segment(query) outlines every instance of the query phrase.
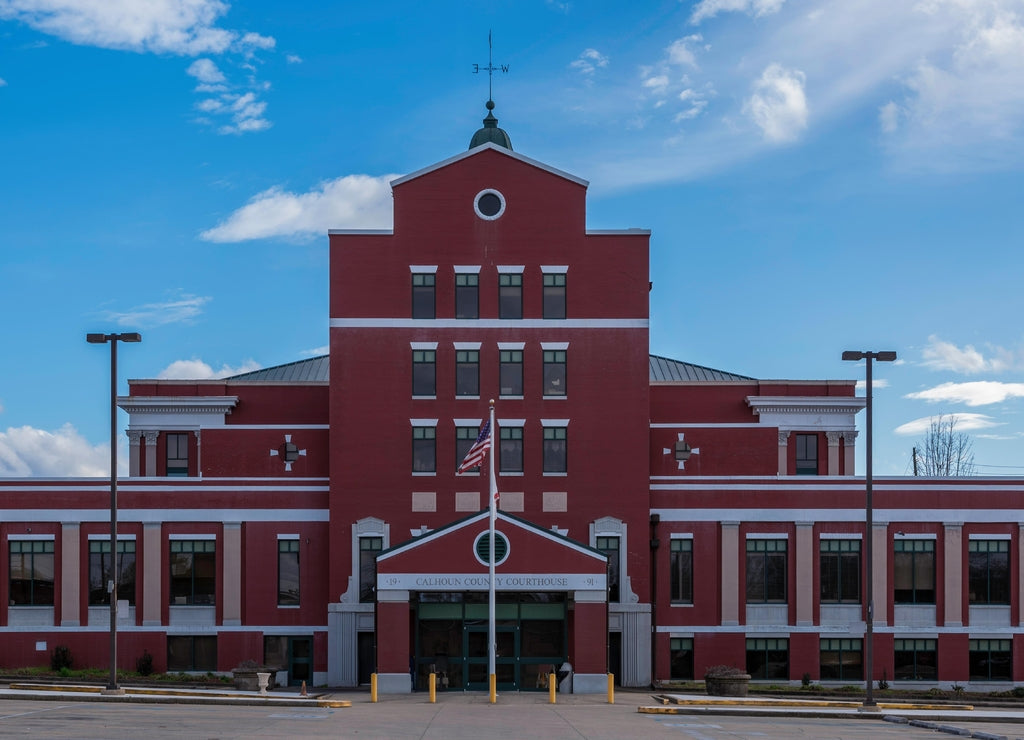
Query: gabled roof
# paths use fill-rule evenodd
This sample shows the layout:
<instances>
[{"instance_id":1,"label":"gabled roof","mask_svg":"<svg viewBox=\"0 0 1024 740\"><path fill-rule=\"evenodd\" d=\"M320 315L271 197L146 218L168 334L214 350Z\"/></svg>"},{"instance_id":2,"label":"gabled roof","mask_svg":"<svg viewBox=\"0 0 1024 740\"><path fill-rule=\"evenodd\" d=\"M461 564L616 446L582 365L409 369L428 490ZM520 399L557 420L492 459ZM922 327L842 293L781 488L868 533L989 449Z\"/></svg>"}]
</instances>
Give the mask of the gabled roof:
<instances>
[{"instance_id":1,"label":"gabled roof","mask_svg":"<svg viewBox=\"0 0 1024 740\"><path fill-rule=\"evenodd\" d=\"M489 149L560 177L585 187L589 185L588 181L493 143L488 142L404 176L397 178L390 183L393 188L411 180L425 175Z\"/></svg>"},{"instance_id":2,"label":"gabled roof","mask_svg":"<svg viewBox=\"0 0 1024 740\"><path fill-rule=\"evenodd\" d=\"M649 378L651 382L694 381L754 381L754 378L684 362L649 354Z\"/></svg>"}]
</instances>

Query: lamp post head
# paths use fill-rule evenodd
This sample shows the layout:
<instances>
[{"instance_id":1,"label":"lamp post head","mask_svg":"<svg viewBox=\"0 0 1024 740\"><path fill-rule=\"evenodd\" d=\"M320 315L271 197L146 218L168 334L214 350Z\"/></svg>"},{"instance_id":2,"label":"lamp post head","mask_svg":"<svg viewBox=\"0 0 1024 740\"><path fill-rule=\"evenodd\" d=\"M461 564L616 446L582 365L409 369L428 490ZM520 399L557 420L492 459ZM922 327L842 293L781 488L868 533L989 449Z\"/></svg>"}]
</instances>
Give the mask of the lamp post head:
<instances>
[{"instance_id":1,"label":"lamp post head","mask_svg":"<svg viewBox=\"0 0 1024 740\"><path fill-rule=\"evenodd\" d=\"M842 354L842 361L858 361L864 359L872 359L883 362L891 362L897 360L897 353L894 351L880 351L876 352L868 351L844 351Z\"/></svg>"},{"instance_id":2,"label":"lamp post head","mask_svg":"<svg viewBox=\"0 0 1024 740\"><path fill-rule=\"evenodd\" d=\"M100 333L87 333L87 342L97 344L102 343L106 343L107 339L107 335Z\"/></svg>"},{"instance_id":3,"label":"lamp post head","mask_svg":"<svg viewBox=\"0 0 1024 740\"><path fill-rule=\"evenodd\" d=\"M133 332L134 333L113 333L109 334L95 333L87 333L87 342L95 344L120 341L125 342L137 343L142 341L141 334Z\"/></svg>"}]
</instances>

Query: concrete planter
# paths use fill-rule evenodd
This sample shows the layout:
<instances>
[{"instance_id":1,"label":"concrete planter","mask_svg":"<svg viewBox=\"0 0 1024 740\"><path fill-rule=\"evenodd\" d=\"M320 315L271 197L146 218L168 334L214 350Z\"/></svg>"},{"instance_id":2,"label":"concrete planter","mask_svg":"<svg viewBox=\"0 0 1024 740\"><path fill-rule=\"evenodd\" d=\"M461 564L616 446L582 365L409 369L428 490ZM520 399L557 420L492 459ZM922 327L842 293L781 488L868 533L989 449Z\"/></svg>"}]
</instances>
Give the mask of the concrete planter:
<instances>
[{"instance_id":1,"label":"concrete planter","mask_svg":"<svg viewBox=\"0 0 1024 740\"><path fill-rule=\"evenodd\" d=\"M257 664L253 661L245 661L232 671L235 688L244 691L258 691L262 693L275 688L276 672L269 668Z\"/></svg>"},{"instance_id":2,"label":"concrete planter","mask_svg":"<svg viewBox=\"0 0 1024 740\"><path fill-rule=\"evenodd\" d=\"M713 696L738 697L747 696L748 692L749 682L751 678L749 674L739 674L731 676L705 676L705 683L707 694Z\"/></svg>"}]
</instances>

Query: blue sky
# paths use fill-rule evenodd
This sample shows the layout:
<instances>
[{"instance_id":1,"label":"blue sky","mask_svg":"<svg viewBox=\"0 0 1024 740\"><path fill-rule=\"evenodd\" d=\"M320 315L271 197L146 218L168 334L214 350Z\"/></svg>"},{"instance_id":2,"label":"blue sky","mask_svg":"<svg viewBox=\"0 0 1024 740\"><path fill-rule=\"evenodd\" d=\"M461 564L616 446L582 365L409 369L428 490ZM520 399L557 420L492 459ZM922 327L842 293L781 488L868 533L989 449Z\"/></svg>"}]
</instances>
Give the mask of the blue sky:
<instances>
[{"instance_id":1,"label":"blue sky","mask_svg":"<svg viewBox=\"0 0 1024 740\"><path fill-rule=\"evenodd\" d=\"M864 367L839 360L843 349L897 350L901 361L876 369L875 472L908 474L911 449L932 415L953 414L972 436L979 473L1024 475L1024 360L1021 191L1024 180L1024 0L734 0L607 2L310 3L200 0L0 0L0 305L6 337L0 359L0 475L103 475L108 473L108 352L83 340L89 331L141 331L144 341L118 353L122 393L128 377L215 377L323 353L328 341L327 229L390 226L389 180L465 150L484 113L488 79L472 68L488 61L487 32L493 28L494 60L510 69L494 78L495 111L517 151L589 180L588 227L652 229L651 352L760 378L863 379Z\"/></svg>"}]
</instances>

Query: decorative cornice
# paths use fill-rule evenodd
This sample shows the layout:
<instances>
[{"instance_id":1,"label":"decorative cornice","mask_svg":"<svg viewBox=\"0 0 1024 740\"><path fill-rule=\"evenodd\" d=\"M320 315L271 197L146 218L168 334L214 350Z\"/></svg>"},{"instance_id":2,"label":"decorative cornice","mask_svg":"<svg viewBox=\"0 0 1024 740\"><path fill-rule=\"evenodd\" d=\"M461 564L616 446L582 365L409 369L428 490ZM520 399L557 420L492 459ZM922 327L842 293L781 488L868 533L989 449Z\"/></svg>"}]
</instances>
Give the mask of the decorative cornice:
<instances>
[{"instance_id":1,"label":"decorative cornice","mask_svg":"<svg viewBox=\"0 0 1024 740\"><path fill-rule=\"evenodd\" d=\"M228 414L237 406L238 396L121 396L117 398L117 406L130 414Z\"/></svg>"},{"instance_id":2,"label":"decorative cornice","mask_svg":"<svg viewBox=\"0 0 1024 740\"><path fill-rule=\"evenodd\" d=\"M866 397L839 397L817 396L806 397L788 396L749 396L745 399L755 414L772 413L780 414L787 413L812 414L855 414L866 406Z\"/></svg>"}]
</instances>

